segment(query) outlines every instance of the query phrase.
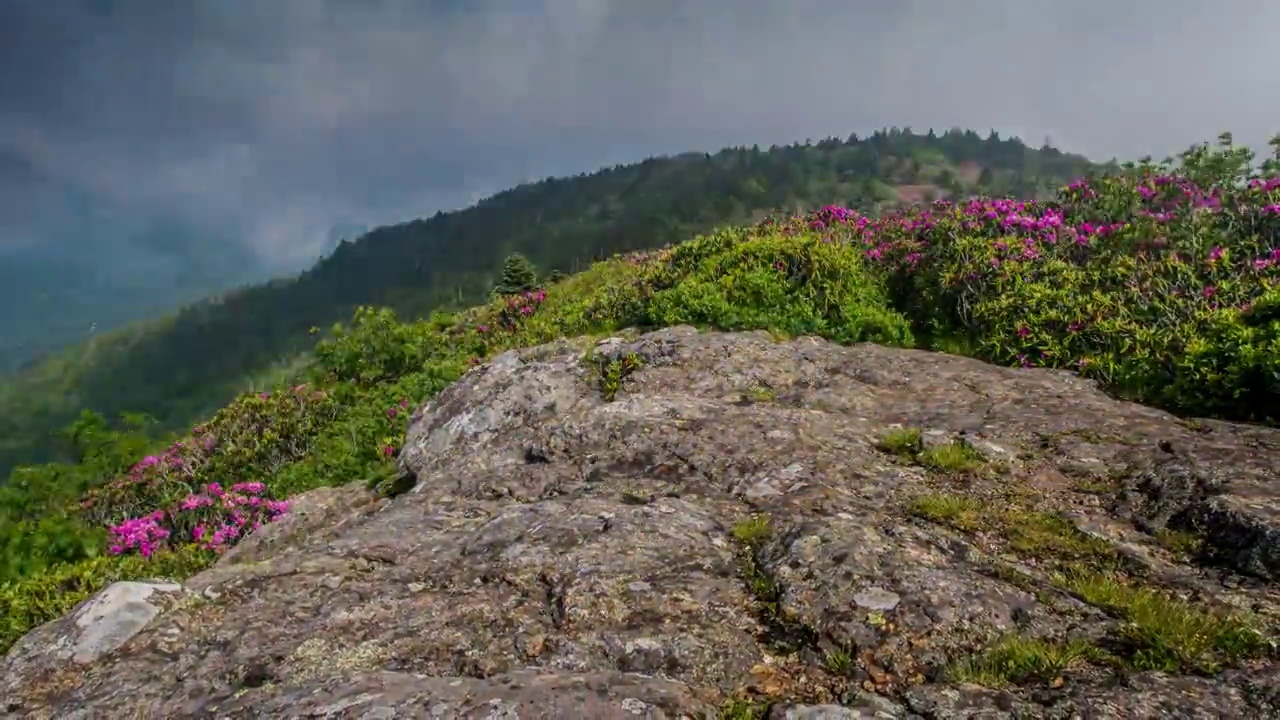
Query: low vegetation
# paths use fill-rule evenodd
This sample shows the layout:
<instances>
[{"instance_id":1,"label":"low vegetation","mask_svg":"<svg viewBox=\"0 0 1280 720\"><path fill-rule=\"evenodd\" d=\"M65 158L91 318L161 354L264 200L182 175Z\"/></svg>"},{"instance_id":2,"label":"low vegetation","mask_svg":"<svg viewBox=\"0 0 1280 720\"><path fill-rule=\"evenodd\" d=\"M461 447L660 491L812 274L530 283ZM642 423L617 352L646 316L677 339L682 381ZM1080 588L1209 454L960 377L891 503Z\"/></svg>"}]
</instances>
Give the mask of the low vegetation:
<instances>
[{"instance_id":1,"label":"low vegetation","mask_svg":"<svg viewBox=\"0 0 1280 720\"><path fill-rule=\"evenodd\" d=\"M520 261L510 263L509 291L478 307L405 323L388 308L364 308L318 343L311 365L285 385L243 395L189 431L153 444L142 419L120 428L87 413L64 435L77 461L19 468L0 493L0 650L36 625L58 617L112 580L163 575L184 577L209 563L256 525L288 512L288 498L314 488L364 480L374 486L391 476L411 410L479 362L504 350L569 337L683 323L731 330L764 329L777 333L968 352L994 363L1067 368L1096 379L1116 393L1182 413L1268 423L1280 402L1280 159L1252 171L1250 153L1223 143L1194 148L1175 166L1145 163L1073 183L1049 201L978 199L924 206L875 218L837 206L706 234L674 247L608 259L553 283L530 284ZM1134 667L1211 669L1257 651L1259 639L1241 618L1197 613L1119 573L1109 554L1048 517L1008 512L998 519L1011 550L1051 558L1046 568L1064 589L1126 619L1128 651L1117 656ZM1041 647L1038 640L1013 639L962 671L988 679L1000 667L1012 678L1049 676L1093 657L1073 645ZM962 471L978 460L965 447L924 450L918 434L903 431L883 440L885 449L942 471ZM967 532L991 522L973 502L941 497L920 500L918 514ZM604 399L626 394L627 365L599 367ZM748 549L767 535L768 526L757 522L737 529ZM770 579L752 576L758 598L770 599Z\"/></svg>"},{"instance_id":2,"label":"low vegetation","mask_svg":"<svg viewBox=\"0 0 1280 720\"><path fill-rule=\"evenodd\" d=\"M1277 650L1261 625L1243 613L1183 599L1129 568L1109 542L1079 532L1071 522L1053 513L1031 510L1012 503L995 507L959 495L941 494L918 497L911 508L915 516L971 534L980 533L1000 551L1011 553L1036 568L1047 584L1117 618L1102 644L1079 638L1056 640L1015 636L1002 637L977 656L958 662L952 673L958 679L997 687L1031 680L1052 681L1069 667L1088 664L1168 672L1212 673L1246 659L1265 656Z\"/></svg>"}]
</instances>

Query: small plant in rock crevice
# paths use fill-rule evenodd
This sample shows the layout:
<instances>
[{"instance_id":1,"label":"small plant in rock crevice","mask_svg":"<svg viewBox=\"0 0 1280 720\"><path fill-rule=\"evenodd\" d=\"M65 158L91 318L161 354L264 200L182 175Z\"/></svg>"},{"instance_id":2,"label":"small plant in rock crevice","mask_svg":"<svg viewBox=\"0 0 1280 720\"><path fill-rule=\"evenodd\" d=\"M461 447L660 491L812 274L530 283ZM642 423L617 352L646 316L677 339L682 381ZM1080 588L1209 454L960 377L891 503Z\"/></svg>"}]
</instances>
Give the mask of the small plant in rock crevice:
<instances>
[{"instance_id":1,"label":"small plant in rock crevice","mask_svg":"<svg viewBox=\"0 0 1280 720\"><path fill-rule=\"evenodd\" d=\"M953 663L947 672L952 680L1000 688L1037 681L1046 684L1059 684L1063 674L1073 669L1080 669L1092 662L1105 660L1105 655L1086 640L1075 640L1063 642L1009 635L990 645L975 656Z\"/></svg>"},{"instance_id":2,"label":"small plant in rock crevice","mask_svg":"<svg viewBox=\"0 0 1280 720\"><path fill-rule=\"evenodd\" d=\"M781 605L784 590L777 579L769 573L762 561L762 553L765 545L773 536L773 529L767 517L758 515L735 524L732 529L732 536L740 550L740 574L757 605L758 615L767 632L769 642L781 650L791 652L806 648L812 649L817 647L818 635L814 629L788 613Z\"/></svg>"},{"instance_id":3,"label":"small plant in rock crevice","mask_svg":"<svg viewBox=\"0 0 1280 720\"><path fill-rule=\"evenodd\" d=\"M586 361L597 374L599 388L603 398L607 402L612 402L621 388L623 382L627 377L640 370L643 366L643 362L638 354L631 352L618 357L612 357L601 354L589 354Z\"/></svg>"},{"instance_id":4,"label":"small plant in rock crevice","mask_svg":"<svg viewBox=\"0 0 1280 720\"><path fill-rule=\"evenodd\" d=\"M896 428L885 433L877 443L877 448L896 457L903 462L913 463L934 471L946 473L966 473L978 471L986 464L985 458L966 443L959 441L925 447L923 440L923 434L918 428Z\"/></svg>"},{"instance_id":5,"label":"small plant in rock crevice","mask_svg":"<svg viewBox=\"0 0 1280 720\"><path fill-rule=\"evenodd\" d=\"M916 428L898 428L885 433L878 443L878 448L908 461L912 460L921 451L921 431Z\"/></svg>"}]
</instances>

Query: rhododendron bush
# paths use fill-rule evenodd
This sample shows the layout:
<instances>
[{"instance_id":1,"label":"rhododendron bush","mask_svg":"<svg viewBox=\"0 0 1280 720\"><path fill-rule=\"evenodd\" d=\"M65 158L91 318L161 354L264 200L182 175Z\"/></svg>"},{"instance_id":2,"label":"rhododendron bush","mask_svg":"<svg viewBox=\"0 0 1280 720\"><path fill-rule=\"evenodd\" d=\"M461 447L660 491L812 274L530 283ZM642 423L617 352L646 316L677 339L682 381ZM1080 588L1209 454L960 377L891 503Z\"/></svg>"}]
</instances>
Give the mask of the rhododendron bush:
<instances>
[{"instance_id":1,"label":"rhododendron bush","mask_svg":"<svg viewBox=\"0 0 1280 720\"><path fill-rule=\"evenodd\" d=\"M874 218L840 207L825 207L806 216L767 221L748 231L727 232L680 246L636 285L650 323L691 322L740 327L762 324L778 330L810 332L847 341L903 338L892 316L901 314L920 346L966 352L1000 364L1068 368L1097 379L1113 391L1179 412L1253 420L1274 419L1280 412L1280 183L1275 159L1252 171L1250 153L1224 142L1220 148L1199 147L1184 155L1178 169L1151 163L1128 167L1123 174L1073 182L1052 202L978 198ZM859 276L856 265L879 285Z\"/></svg>"}]
</instances>

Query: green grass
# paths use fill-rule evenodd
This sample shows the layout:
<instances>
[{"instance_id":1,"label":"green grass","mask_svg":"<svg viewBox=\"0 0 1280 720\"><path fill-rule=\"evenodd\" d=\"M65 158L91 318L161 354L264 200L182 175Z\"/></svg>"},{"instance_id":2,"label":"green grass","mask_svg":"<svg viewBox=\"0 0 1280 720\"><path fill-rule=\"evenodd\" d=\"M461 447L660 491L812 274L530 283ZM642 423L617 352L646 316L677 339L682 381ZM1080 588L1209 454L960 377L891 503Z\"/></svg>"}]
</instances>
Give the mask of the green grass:
<instances>
[{"instance_id":1,"label":"green grass","mask_svg":"<svg viewBox=\"0 0 1280 720\"><path fill-rule=\"evenodd\" d=\"M897 428L886 432L877 443L878 449L895 456L903 462L913 463L937 472L958 474L977 472L986 465L985 459L975 450L959 440L925 449L922 442L922 432L917 428Z\"/></svg>"},{"instance_id":2,"label":"green grass","mask_svg":"<svg viewBox=\"0 0 1280 720\"><path fill-rule=\"evenodd\" d=\"M1052 683L1060 679L1065 672L1083 667L1100 658L1101 653L1087 641L1079 640L1060 642L1010 635L992 644L976 655L954 663L948 669L948 675L955 682L970 683L996 688L1001 688L1033 682Z\"/></svg>"},{"instance_id":3,"label":"green grass","mask_svg":"<svg viewBox=\"0 0 1280 720\"><path fill-rule=\"evenodd\" d=\"M973 472L982 467L985 462L981 455L968 446L960 442L952 442L925 450L919 454L918 459L921 465L932 470L943 472L957 473Z\"/></svg>"},{"instance_id":4,"label":"green grass","mask_svg":"<svg viewBox=\"0 0 1280 720\"><path fill-rule=\"evenodd\" d=\"M878 447L887 452L912 461L921 450L921 430L914 428L902 428L889 431L880 439Z\"/></svg>"},{"instance_id":5,"label":"green grass","mask_svg":"<svg viewBox=\"0 0 1280 720\"><path fill-rule=\"evenodd\" d=\"M982 527L984 506L982 502L976 499L959 495L943 494L931 494L914 498L910 509L913 514L931 521L951 526L964 531L973 531Z\"/></svg>"},{"instance_id":6,"label":"green grass","mask_svg":"<svg viewBox=\"0 0 1280 720\"><path fill-rule=\"evenodd\" d=\"M768 715L770 704L766 702L755 701L739 698L730 698L723 703L719 711L719 720L764 720Z\"/></svg>"},{"instance_id":7,"label":"green grass","mask_svg":"<svg viewBox=\"0 0 1280 720\"><path fill-rule=\"evenodd\" d=\"M1264 634L1254 620L1240 613L1217 611L1181 599L1166 591L1125 581L1112 574L1078 570L1058 577L1059 583L1089 604L1112 611L1124 619L1117 637L1127 645L1127 662L1137 670L1179 671L1212 673L1247 659L1266 656L1275 651L1275 641Z\"/></svg>"},{"instance_id":8,"label":"green grass","mask_svg":"<svg viewBox=\"0 0 1280 720\"><path fill-rule=\"evenodd\" d=\"M1108 638L1112 647L1081 647L1077 641L1065 644L1040 640L1008 639L976 657L961 660L959 673L970 681L998 686L1033 677L1040 680L1065 669L1064 661L1115 664L1135 670L1157 670L1167 672L1213 673L1251 658L1267 657L1276 651L1275 639L1266 634L1256 619L1245 614L1187 600L1127 571L1116 549L1104 540L1082 533L1062 516L1011 506L995 507L958 495L934 494L917 497L909 508L915 516L969 533L982 532L1009 551L1043 569L1049 582L1084 602L1112 614L1117 620Z\"/></svg>"}]
</instances>

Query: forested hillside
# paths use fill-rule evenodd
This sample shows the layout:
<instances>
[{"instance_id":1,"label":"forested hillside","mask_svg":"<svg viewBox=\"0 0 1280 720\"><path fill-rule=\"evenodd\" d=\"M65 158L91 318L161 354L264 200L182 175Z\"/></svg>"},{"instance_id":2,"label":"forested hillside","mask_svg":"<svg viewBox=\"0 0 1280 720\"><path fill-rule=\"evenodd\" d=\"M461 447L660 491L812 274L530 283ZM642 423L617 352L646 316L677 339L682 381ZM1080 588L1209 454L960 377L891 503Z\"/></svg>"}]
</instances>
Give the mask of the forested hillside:
<instances>
[{"instance_id":1,"label":"forested hillside","mask_svg":"<svg viewBox=\"0 0 1280 720\"><path fill-rule=\"evenodd\" d=\"M386 305L406 319L481 302L492 287L502 259L515 251L530 257L540 273L573 272L597 258L670 244L717 226L749 222L774 211L801 212L834 203L872 214L904 205L981 193L1041 197L1092 167L1087 159L1050 148L1031 149L1019 140L958 130L939 135L892 129L864 138L832 139L767 149L742 147L653 159L568 178L550 179L504 191L465 210L376 229L346 244L301 276L249 287L183 309L170 316L129 327L35 364L0 385L0 478L15 465L75 456L74 444L54 433L87 408L113 418L129 411L154 416L158 429L177 428L222 405L247 386L289 373L318 337L314 330L348 318L359 305Z\"/></svg>"}]
</instances>

